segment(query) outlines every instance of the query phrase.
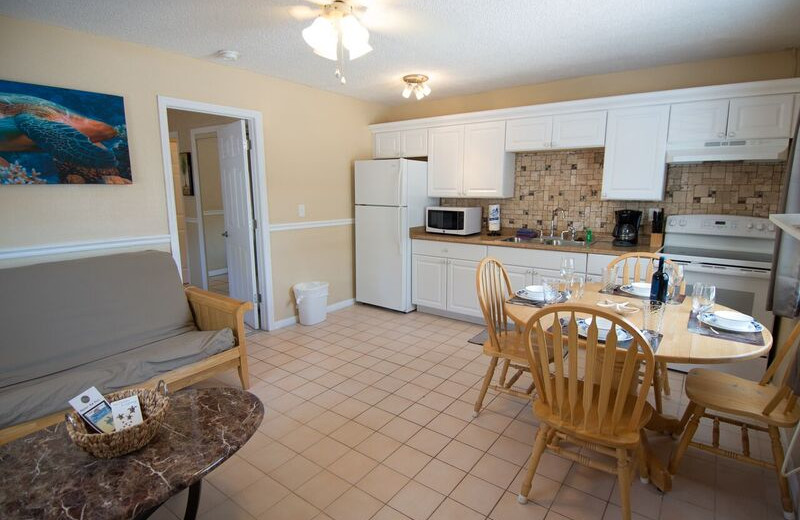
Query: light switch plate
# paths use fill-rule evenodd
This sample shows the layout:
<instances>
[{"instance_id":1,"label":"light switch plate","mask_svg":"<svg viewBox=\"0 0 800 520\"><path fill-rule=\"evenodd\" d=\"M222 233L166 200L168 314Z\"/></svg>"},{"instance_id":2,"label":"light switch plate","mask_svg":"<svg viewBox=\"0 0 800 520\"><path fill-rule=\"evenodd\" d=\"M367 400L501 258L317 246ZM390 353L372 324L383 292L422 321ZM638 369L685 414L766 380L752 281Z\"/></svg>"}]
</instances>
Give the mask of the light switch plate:
<instances>
[{"instance_id":1,"label":"light switch plate","mask_svg":"<svg viewBox=\"0 0 800 520\"><path fill-rule=\"evenodd\" d=\"M298 207L298 216L301 217L305 217L305 205L303 204L299 204Z\"/></svg>"}]
</instances>

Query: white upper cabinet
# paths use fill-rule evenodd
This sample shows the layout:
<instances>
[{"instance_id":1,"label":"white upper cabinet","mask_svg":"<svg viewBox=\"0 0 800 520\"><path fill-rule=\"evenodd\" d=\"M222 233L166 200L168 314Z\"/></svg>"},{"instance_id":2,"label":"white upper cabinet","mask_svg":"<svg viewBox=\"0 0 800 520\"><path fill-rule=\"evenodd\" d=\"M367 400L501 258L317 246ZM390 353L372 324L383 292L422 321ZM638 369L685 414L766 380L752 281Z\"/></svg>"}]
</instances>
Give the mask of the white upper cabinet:
<instances>
[{"instance_id":1,"label":"white upper cabinet","mask_svg":"<svg viewBox=\"0 0 800 520\"><path fill-rule=\"evenodd\" d=\"M551 147L557 149L567 149L597 147L601 147L605 145L607 111L593 111L555 116L553 127Z\"/></svg>"},{"instance_id":2,"label":"white upper cabinet","mask_svg":"<svg viewBox=\"0 0 800 520\"><path fill-rule=\"evenodd\" d=\"M737 139L782 138L790 138L793 100L792 94L779 95L757 96L731 99L728 123L727 137Z\"/></svg>"},{"instance_id":3,"label":"white upper cabinet","mask_svg":"<svg viewBox=\"0 0 800 520\"><path fill-rule=\"evenodd\" d=\"M671 110L669 129L669 143L698 141L716 141L724 139L761 139L790 137L792 116L792 109L794 102L792 94L757 96L673 104Z\"/></svg>"},{"instance_id":4,"label":"white upper cabinet","mask_svg":"<svg viewBox=\"0 0 800 520\"><path fill-rule=\"evenodd\" d=\"M463 197L464 134L464 125L455 125L445 127L431 128L428 133L428 195L434 197Z\"/></svg>"},{"instance_id":5,"label":"white upper cabinet","mask_svg":"<svg viewBox=\"0 0 800 520\"><path fill-rule=\"evenodd\" d=\"M606 116L607 112L603 110L562 115L535 117L510 120L506 122L506 150L515 152L520 151L533 151L549 149L565 149L595 147L601 147L605 144Z\"/></svg>"},{"instance_id":6,"label":"white upper cabinet","mask_svg":"<svg viewBox=\"0 0 800 520\"><path fill-rule=\"evenodd\" d=\"M728 99L672 104L671 109L669 127L669 143L718 140L726 137L729 103Z\"/></svg>"},{"instance_id":7,"label":"white upper cabinet","mask_svg":"<svg viewBox=\"0 0 800 520\"><path fill-rule=\"evenodd\" d=\"M513 196L514 164L513 154L504 152L505 123L500 121L433 128L429 130L428 153L428 195L432 197L467 197L478 198L483 197L500 198Z\"/></svg>"},{"instance_id":8,"label":"white upper cabinet","mask_svg":"<svg viewBox=\"0 0 800 520\"><path fill-rule=\"evenodd\" d=\"M500 121L466 125L464 131L464 161L463 196L476 198L487 197L508 197L513 196L514 179L514 155L504 151L505 123Z\"/></svg>"},{"instance_id":9,"label":"white upper cabinet","mask_svg":"<svg viewBox=\"0 0 800 520\"><path fill-rule=\"evenodd\" d=\"M552 140L553 120L553 116L538 117L510 120L506 122L506 140L505 149L512 152L521 151L528 151L545 149L550 147Z\"/></svg>"},{"instance_id":10,"label":"white upper cabinet","mask_svg":"<svg viewBox=\"0 0 800 520\"><path fill-rule=\"evenodd\" d=\"M410 130L387 132L381 132L374 134L373 151L373 158L379 159L384 158L417 157L422 157L427 156L427 146L428 142L427 129Z\"/></svg>"},{"instance_id":11,"label":"white upper cabinet","mask_svg":"<svg viewBox=\"0 0 800 520\"><path fill-rule=\"evenodd\" d=\"M383 132L374 134L373 153L373 158L397 158L402 157L402 131L395 132Z\"/></svg>"},{"instance_id":12,"label":"white upper cabinet","mask_svg":"<svg viewBox=\"0 0 800 520\"><path fill-rule=\"evenodd\" d=\"M608 118L601 198L607 200L663 200L666 171L666 148L670 109L669 105L660 105L624 109L608 110Z\"/></svg>"},{"instance_id":13,"label":"white upper cabinet","mask_svg":"<svg viewBox=\"0 0 800 520\"><path fill-rule=\"evenodd\" d=\"M428 140L427 129L419 129L415 130L410 130L402 132L403 136L403 157L424 157L428 155L428 148L427 150Z\"/></svg>"}]
</instances>

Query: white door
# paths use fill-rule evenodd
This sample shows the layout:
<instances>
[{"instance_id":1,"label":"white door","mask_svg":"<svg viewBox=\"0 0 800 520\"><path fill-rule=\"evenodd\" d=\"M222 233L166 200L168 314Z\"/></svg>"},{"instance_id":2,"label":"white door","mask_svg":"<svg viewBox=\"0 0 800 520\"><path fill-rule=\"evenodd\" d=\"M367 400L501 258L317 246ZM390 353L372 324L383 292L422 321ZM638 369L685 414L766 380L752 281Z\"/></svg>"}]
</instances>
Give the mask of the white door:
<instances>
[{"instance_id":1,"label":"white door","mask_svg":"<svg viewBox=\"0 0 800 520\"><path fill-rule=\"evenodd\" d=\"M447 310L462 314L479 317L483 316L479 303L477 294L476 277L479 262L465 260L449 259L447 267Z\"/></svg>"},{"instance_id":2,"label":"white door","mask_svg":"<svg viewBox=\"0 0 800 520\"><path fill-rule=\"evenodd\" d=\"M508 274L511 285L511 292L513 293L533 283L533 269L529 267L510 265L504 265L505 268Z\"/></svg>"},{"instance_id":3,"label":"white door","mask_svg":"<svg viewBox=\"0 0 800 520\"><path fill-rule=\"evenodd\" d=\"M543 150L549 148L552 140L553 120L552 116L539 117L516 119L507 121L506 126L505 149L510 152Z\"/></svg>"},{"instance_id":4,"label":"white door","mask_svg":"<svg viewBox=\"0 0 800 520\"><path fill-rule=\"evenodd\" d=\"M670 143L701 141L712 141L725 138L728 120L729 99L714 100L673 104L670 110L669 135L668 139Z\"/></svg>"},{"instance_id":5,"label":"white door","mask_svg":"<svg viewBox=\"0 0 800 520\"><path fill-rule=\"evenodd\" d=\"M407 208L386 206L365 206L357 205L355 209L356 277L356 301L406 312L411 311L409 268L408 264L410 243L407 237Z\"/></svg>"},{"instance_id":6,"label":"white door","mask_svg":"<svg viewBox=\"0 0 800 520\"><path fill-rule=\"evenodd\" d=\"M373 157L377 159L384 158L398 158L402 156L402 136L400 131L395 132L383 132L374 134L373 153Z\"/></svg>"},{"instance_id":7,"label":"white door","mask_svg":"<svg viewBox=\"0 0 800 520\"><path fill-rule=\"evenodd\" d=\"M227 259L230 296L236 299L253 302L254 310L247 312L243 320L254 329L259 329L258 298L252 212L249 163L245 121L237 121L219 129L217 133L226 240L225 241Z\"/></svg>"},{"instance_id":8,"label":"white door","mask_svg":"<svg viewBox=\"0 0 800 520\"><path fill-rule=\"evenodd\" d=\"M791 130L790 125L792 117L793 95L788 93L783 95L756 96L731 99L728 126L728 137L738 139L781 138L789 138Z\"/></svg>"},{"instance_id":9,"label":"white door","mask_svg":"<svg viewBox=\"0 0 800 520\"><path fill-rule=\"evenodd\" d=\"M605 143L606 121L607 111L593 111L580 113L555 116L553 124L552 139L552 148L561 149L569 149L593 147L602 147Z\"/></svg>"},{"instance_id":10,"label":"white door","mask_svg":"<svg viewBox=\"0 0 800 520\"><path fill-rule=\"evenodd\" d=\"M412 256L413 303L419 305L437 309L446 309L447 266L445 258L416 254Z\"/></svg>"},{"instance_id":11,"label":"white door","mask_svg":"<svg viewBox=\"0 0 800 520\"><path fill-rule=\"evenodd\" d=\"M418 130L411 130L403 131L402 136L403 137L402 142L403 145L402 150L404 157L424 157L428 155L428 134L427 129L420 129Z\"/></svg>"},{"instance_id":12,"label":"white door","mask_svg":"<svg viewBox=\"0 0 800 520\"><path fill-rule=\"evenodd\" d=\"M505 128L503 121L464 125L464 136L463 195L469 197L509 197L513 195L513 154L506 152L504 148Z\"/></svg>"},{"instance_id":13,"label":"white door","mask_svg":"<svg viewBox=\"0 0 800 520\"><path fill-rule=\"evenodd\" d=\"M464 136L464 125L457 125L445 127L433 128L429 130L428 155L428 197L463 197Z\"/></svg>"},{"instance_id":14,"label":"white door","mask_svg":"<svg viewBox=\"0 0 800 520\"><path fill-rule=\"evenodd\" d=\"M669 105L661 105L609 110L608 116L601 199L606 200L663 200L666 173L666 147L670 109Z\"/></svg>"},{"instance_id":15,"label":"white door","mask_svg":"<svg viewBox=\"0 0 800 520\"><path fill-rule=\"evenodd\" d=\"M405 160L368 160L355 162L355 205L402 206L407 205L407 178L405 174Z\"/></svg>"}]
</instances>

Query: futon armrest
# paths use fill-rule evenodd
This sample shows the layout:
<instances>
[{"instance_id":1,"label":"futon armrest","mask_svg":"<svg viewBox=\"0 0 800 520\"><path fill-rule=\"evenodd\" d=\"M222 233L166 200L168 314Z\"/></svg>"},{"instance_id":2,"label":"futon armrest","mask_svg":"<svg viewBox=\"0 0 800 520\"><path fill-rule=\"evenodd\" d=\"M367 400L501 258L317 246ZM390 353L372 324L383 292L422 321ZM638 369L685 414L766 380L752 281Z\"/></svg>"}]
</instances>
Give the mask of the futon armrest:
<instances>
[{"instance_id":1,"label":"futon armrest","mask_svg":"<svg viewBox=\"0 0 800 520\"><path fill-rule=\"evenodd\" d=\"M195 287L190 286L185 288L185 293L197 327L201 330L219 330L227 327L232 330L236 339L237 345L244 346L245 330L243 319L245 313L253 308L252 302L245 302Z\"/></svg>"}]
</instances>

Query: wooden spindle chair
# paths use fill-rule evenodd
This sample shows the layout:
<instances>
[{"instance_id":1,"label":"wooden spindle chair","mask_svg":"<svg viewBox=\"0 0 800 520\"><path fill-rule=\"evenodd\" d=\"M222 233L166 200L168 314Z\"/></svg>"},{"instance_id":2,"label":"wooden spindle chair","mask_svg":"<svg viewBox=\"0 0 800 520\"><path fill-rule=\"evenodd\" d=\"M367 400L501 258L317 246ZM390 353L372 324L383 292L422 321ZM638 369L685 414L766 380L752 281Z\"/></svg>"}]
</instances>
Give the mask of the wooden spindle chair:
<instances>
[{"instance_id":1,"label":"wooden spindle chair","mask_svg":"<svg viewBox=\"0 0 800 520\"><path fill-rule=\"evenodd\" d=\"M633 252L620 255L610 262L607 267L610 268L622 264L621 276L623 285L635 282L640 282L650 283L653 274L657 268L658 261L662 255L655 253ZM670 395L671 391L668 374L668 366L666 362L659 362L656 367L657 371L655 378L655 395L657 412L662 412L661 394ZM680 285L680 294L685 294L686 284L685 278ZM666 259L665 265L672 267L674 263L671 259ZM644 266L644 274L641 272Z\"/></svg>"},{"instance_id":2,"label":"wooden spindle chair","mask_svg":"<svg viewBox=\"0 0 800 520\"><path fill-rule=\"evenodd\" d=\"M481 409L486 393L490 387L496 391L528 399L533 390L533 383L523 393L512 387L524 372L529 372L528 360L522 334L513 325L509 325L509 320L503 304L513 293L509 277L502 263L496 259L489 257L482 260L478 268L476 278L478 300L486 323L488 336L483 346L483 352L491 358L480 392L475 404L473 416L477 417ZM491 384L499 360L503 360L498 384ZM509 367L517 370L512 377L507 378Z\"/></svg>"},{"instance_id":3,"label":"wooden spindle chair","mask_svg":"<svg viewBox=\"0 0 800 520\"><path fill-rule=\"evenodd\" d=\"M759 382L755 382L722 372L705 369L692 369L686 377L685 390L690 403L681 420L681 426L685 430L676 449L671 458L668 469L674 475L689 446L753 465L776 470L785 518L794 518L792 501L787 480L780 472L785 458L778 428L794 428L800 419L800 409L796 406L797 397L789 385L792 374L791 366L797 363L797 350L800 337L800 322L794 328ZM771 440L772 462L751 457L749 430L767 432ZM726 423L741 428L742 449L740 453L719 447L719 423ZM700 419L710 419L713 425L711 445L693 441ZM707 412L709 410L739 417L735 419ZM770 383L780 370L784 370L777 384Z\"/></svg>"},{"instance_id":4,"label":"wooden spindle chair","mask_svg":"<svg viewBox=\"0 0 800 520\"><path fill-rule=\"evenodd\" d=\"M630 490L634 459L637 463L642 481L649 478L647 461L650 451L643 428L653 414L653 408L647 400L655 369L653 352L641 332L627 319L591 306L566 303L548 306L530 318L524 332L531 371L537 390L533 405L533 413L540 423L533 447L527 474L518 497L520 503L526 503L537 467L545 448L586 466L616 475L618 479L623 517L627 520L631 517ZM605 343L598 341L597 318L604 318L633 336L628 344L618 344L616 333L609 333ZM592 451L616 458L616 465L590 458L584 449L579 453L561 448L560 441L567 441ZM593 317L585 338L581 338L578 333L577 315ZM562 332L560 318L564 318L566 331ZM548 361L551 348L553 361L551 370Z\"/></svg>"}]
</instances>

